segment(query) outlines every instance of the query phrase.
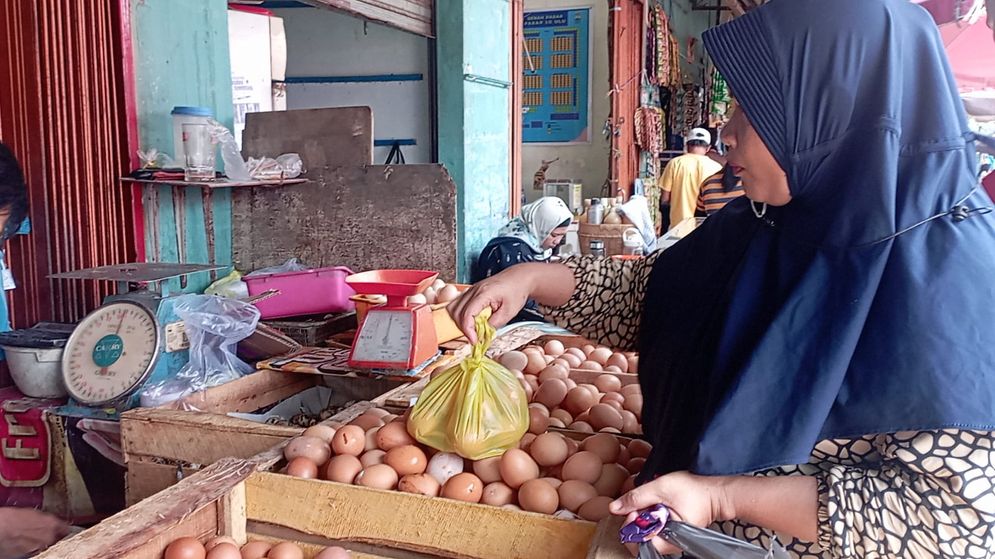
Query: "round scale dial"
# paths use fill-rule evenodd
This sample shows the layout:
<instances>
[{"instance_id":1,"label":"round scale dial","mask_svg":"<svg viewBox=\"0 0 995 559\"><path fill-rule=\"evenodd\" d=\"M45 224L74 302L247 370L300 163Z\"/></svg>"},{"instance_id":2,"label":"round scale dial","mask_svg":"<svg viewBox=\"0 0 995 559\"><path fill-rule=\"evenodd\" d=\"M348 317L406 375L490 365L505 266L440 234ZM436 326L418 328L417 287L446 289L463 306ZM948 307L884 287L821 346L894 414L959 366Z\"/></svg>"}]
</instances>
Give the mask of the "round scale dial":
<instances>
[{"instance_id":1,"label":"round scale dial","mask_svg":"<svg viewBox=\"0 0 995 559\"><path fill-rule=\"evenodd\" d=\"M149 377L159 353L160 337L158 325L154 315L142 305L123 301L105 305L85 317L76 328L68 341L63 354L63 375L68 392L79 402L89 405L98 405L112 402L131 394Z\"/></svg>"}]
</instances>

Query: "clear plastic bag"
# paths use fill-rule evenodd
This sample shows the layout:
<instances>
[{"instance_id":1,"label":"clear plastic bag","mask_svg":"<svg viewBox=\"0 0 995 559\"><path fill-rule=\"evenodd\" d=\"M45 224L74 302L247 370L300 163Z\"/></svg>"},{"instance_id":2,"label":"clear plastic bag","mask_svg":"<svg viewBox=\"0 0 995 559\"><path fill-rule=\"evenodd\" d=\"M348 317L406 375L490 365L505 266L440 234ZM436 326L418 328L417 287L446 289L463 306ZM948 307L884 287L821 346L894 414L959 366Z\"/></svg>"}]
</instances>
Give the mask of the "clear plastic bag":
<instances>
[{"instance_id":1,"label":"clear plastic bag","mask_svg":"<svg viewBox=\"0 0 995 559\"><path fill-rule=\"evenodd\" d=\"M301 263L297 258L292 258L280 265L263 268L252 272L245 277L254 277L282 273L305 271L309 270L310 268Z\"/></svg>"},{"instance_id":2,"label":"clear plastic bag","mask_svg":"<svg viewBox=\"0 0 995 559\"><path fill-rule=\"evenodd\" d=\"M190 341L189 361L174 377L149 387L142 392L141 405L147 407L157 406L176 400L194 392L231 381L253 372L254 368L237 357L236 350L238 342L248 337L255 331L260 315L256 307L245 302L209 295L182 295L174 301L174 310L183 321Z\"/></svg>"},{"instance_id":3,"label":"clear plastic bag","mask_svg":"<svg viewBox=\"0 0 995 559\"><path fill-rule=\"evenodd\" d=\"M408 422L408 431L418 441L443 452L455 453L467 459L477 460L500 455L506 450L517 446L529 427L528 403L526 394L518 380L510 371L484 355L495 335L495 329L488 323L491 313L489 308L476 317L475 324L478 341L473 347L471 355L457 365L439 374L428 383L411 412Z\"/></svg>"},{"instance_id":4,"label":"clear plastic bag","mask_svg":"<svg viewBox=\"0 0 995 559\"><path fill-rule=\"evenodd\" d=\"M208 122L209 128L209 132L214 143L220 144L222 159L224 163L224 173L231 181L248 181L252 178L249 172L248 167L242 157L236 141L231 131L217 121L210 119Z\"/></svg>"},{"instance_id":5,"label":"clear plastic bag","mask_svg":"<svg viewBox=\"0 0 995 559\"><path fill-rule=\"evenodd\" d=\"M299 155L295 153L287 153L279 156L275 159L267 157L259 158L249 158L248 163L248 171L253 180L279 180L296 178L302 174L303 170L303 163Z\"/></svg>"}]
</instances>

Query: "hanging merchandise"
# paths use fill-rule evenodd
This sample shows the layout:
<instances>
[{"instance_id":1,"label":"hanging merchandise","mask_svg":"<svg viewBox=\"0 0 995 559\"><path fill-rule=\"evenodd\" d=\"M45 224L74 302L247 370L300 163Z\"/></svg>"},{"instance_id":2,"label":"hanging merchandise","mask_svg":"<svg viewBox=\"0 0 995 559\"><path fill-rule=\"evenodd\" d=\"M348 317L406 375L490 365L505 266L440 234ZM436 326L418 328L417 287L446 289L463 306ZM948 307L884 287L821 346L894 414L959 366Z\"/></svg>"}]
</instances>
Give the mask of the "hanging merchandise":
<instances>
[{"instance_id":1,"label":"hanging merchandise","mask_svg":"<svg viewBox=\"0 0 995 559\"><path fill-rule=\"evenodd\" d=\"M690 83L683 84L683 126L680 131L683 133L699 126L703 122L702 113L702 88Z\"/></svg>"},{"instance_id":2,"label":"hanging merchandise","mask_svg":"<svg viewBox=\"0 0 995 559\"><path fill-rule=\"evenodd\" d=\"M657 176L659 172L659 154L664 150L663 133L663 112L660 108L646 106L638 108L634 116L635 140L637 145L647 154L646 174L650 176Z\"/></svg>"},{"instance_id":3,"label":"hanging merchandise","mask_svg":"<svg viewBox=\"0 0 995 559\"><path fill-rule=\"evenodd\" d=\"M731 107L731 100L727 83L717 69L714 69L712 74L711 95L711 101L709 111L709 126L717 128L725 124L729 117L729 111Z\"/></svg>"}]
</instances>

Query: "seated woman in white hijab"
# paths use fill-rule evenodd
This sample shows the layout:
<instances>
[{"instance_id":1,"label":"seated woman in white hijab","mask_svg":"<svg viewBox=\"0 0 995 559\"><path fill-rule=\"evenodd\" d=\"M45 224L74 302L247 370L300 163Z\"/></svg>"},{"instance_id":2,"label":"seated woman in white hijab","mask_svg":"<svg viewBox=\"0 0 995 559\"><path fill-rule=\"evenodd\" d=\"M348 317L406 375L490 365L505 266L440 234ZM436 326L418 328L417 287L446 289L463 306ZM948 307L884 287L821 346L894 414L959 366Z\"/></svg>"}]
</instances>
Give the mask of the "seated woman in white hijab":
<instances>
[{"instance_id":1,"label":"seated woman in white hijab","mask_svg":"<svg viewBox=\"0 0 995 559\"><path fill-rule=\"evenodd\" d=\"M499 230L497 236L491 239L479 255L473 278L474 283L492 276L515 265L528 262L549 262L555 248L560 245L573 218L573 214L562 200L556 197L544 197L523 207L520 214ZM542 316L536 309L535 302L529 301L525 308L513 322L529 320L542 320Z\"/></svg>"}]
</instances>

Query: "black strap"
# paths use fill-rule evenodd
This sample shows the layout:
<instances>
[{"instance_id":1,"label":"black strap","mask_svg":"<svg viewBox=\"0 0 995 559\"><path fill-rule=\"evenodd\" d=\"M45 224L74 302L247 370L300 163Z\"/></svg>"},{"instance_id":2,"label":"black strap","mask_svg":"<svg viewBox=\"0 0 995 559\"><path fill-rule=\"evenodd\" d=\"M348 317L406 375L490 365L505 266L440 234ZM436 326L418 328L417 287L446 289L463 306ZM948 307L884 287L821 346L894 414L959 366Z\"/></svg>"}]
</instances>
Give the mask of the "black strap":
<instances>
[{"instance_id":1,"label":"black strap","mask_svg":"<svg viewBox=\"0 0 995 559\"><path fill-rule=\"evenodd\" d=\"M395 141L392 146L390 151L384 164L386 165L399 164L404 164L406 163L404 155L401 150L401 146L399 141Z\"/></svg>"}]
</instances>

